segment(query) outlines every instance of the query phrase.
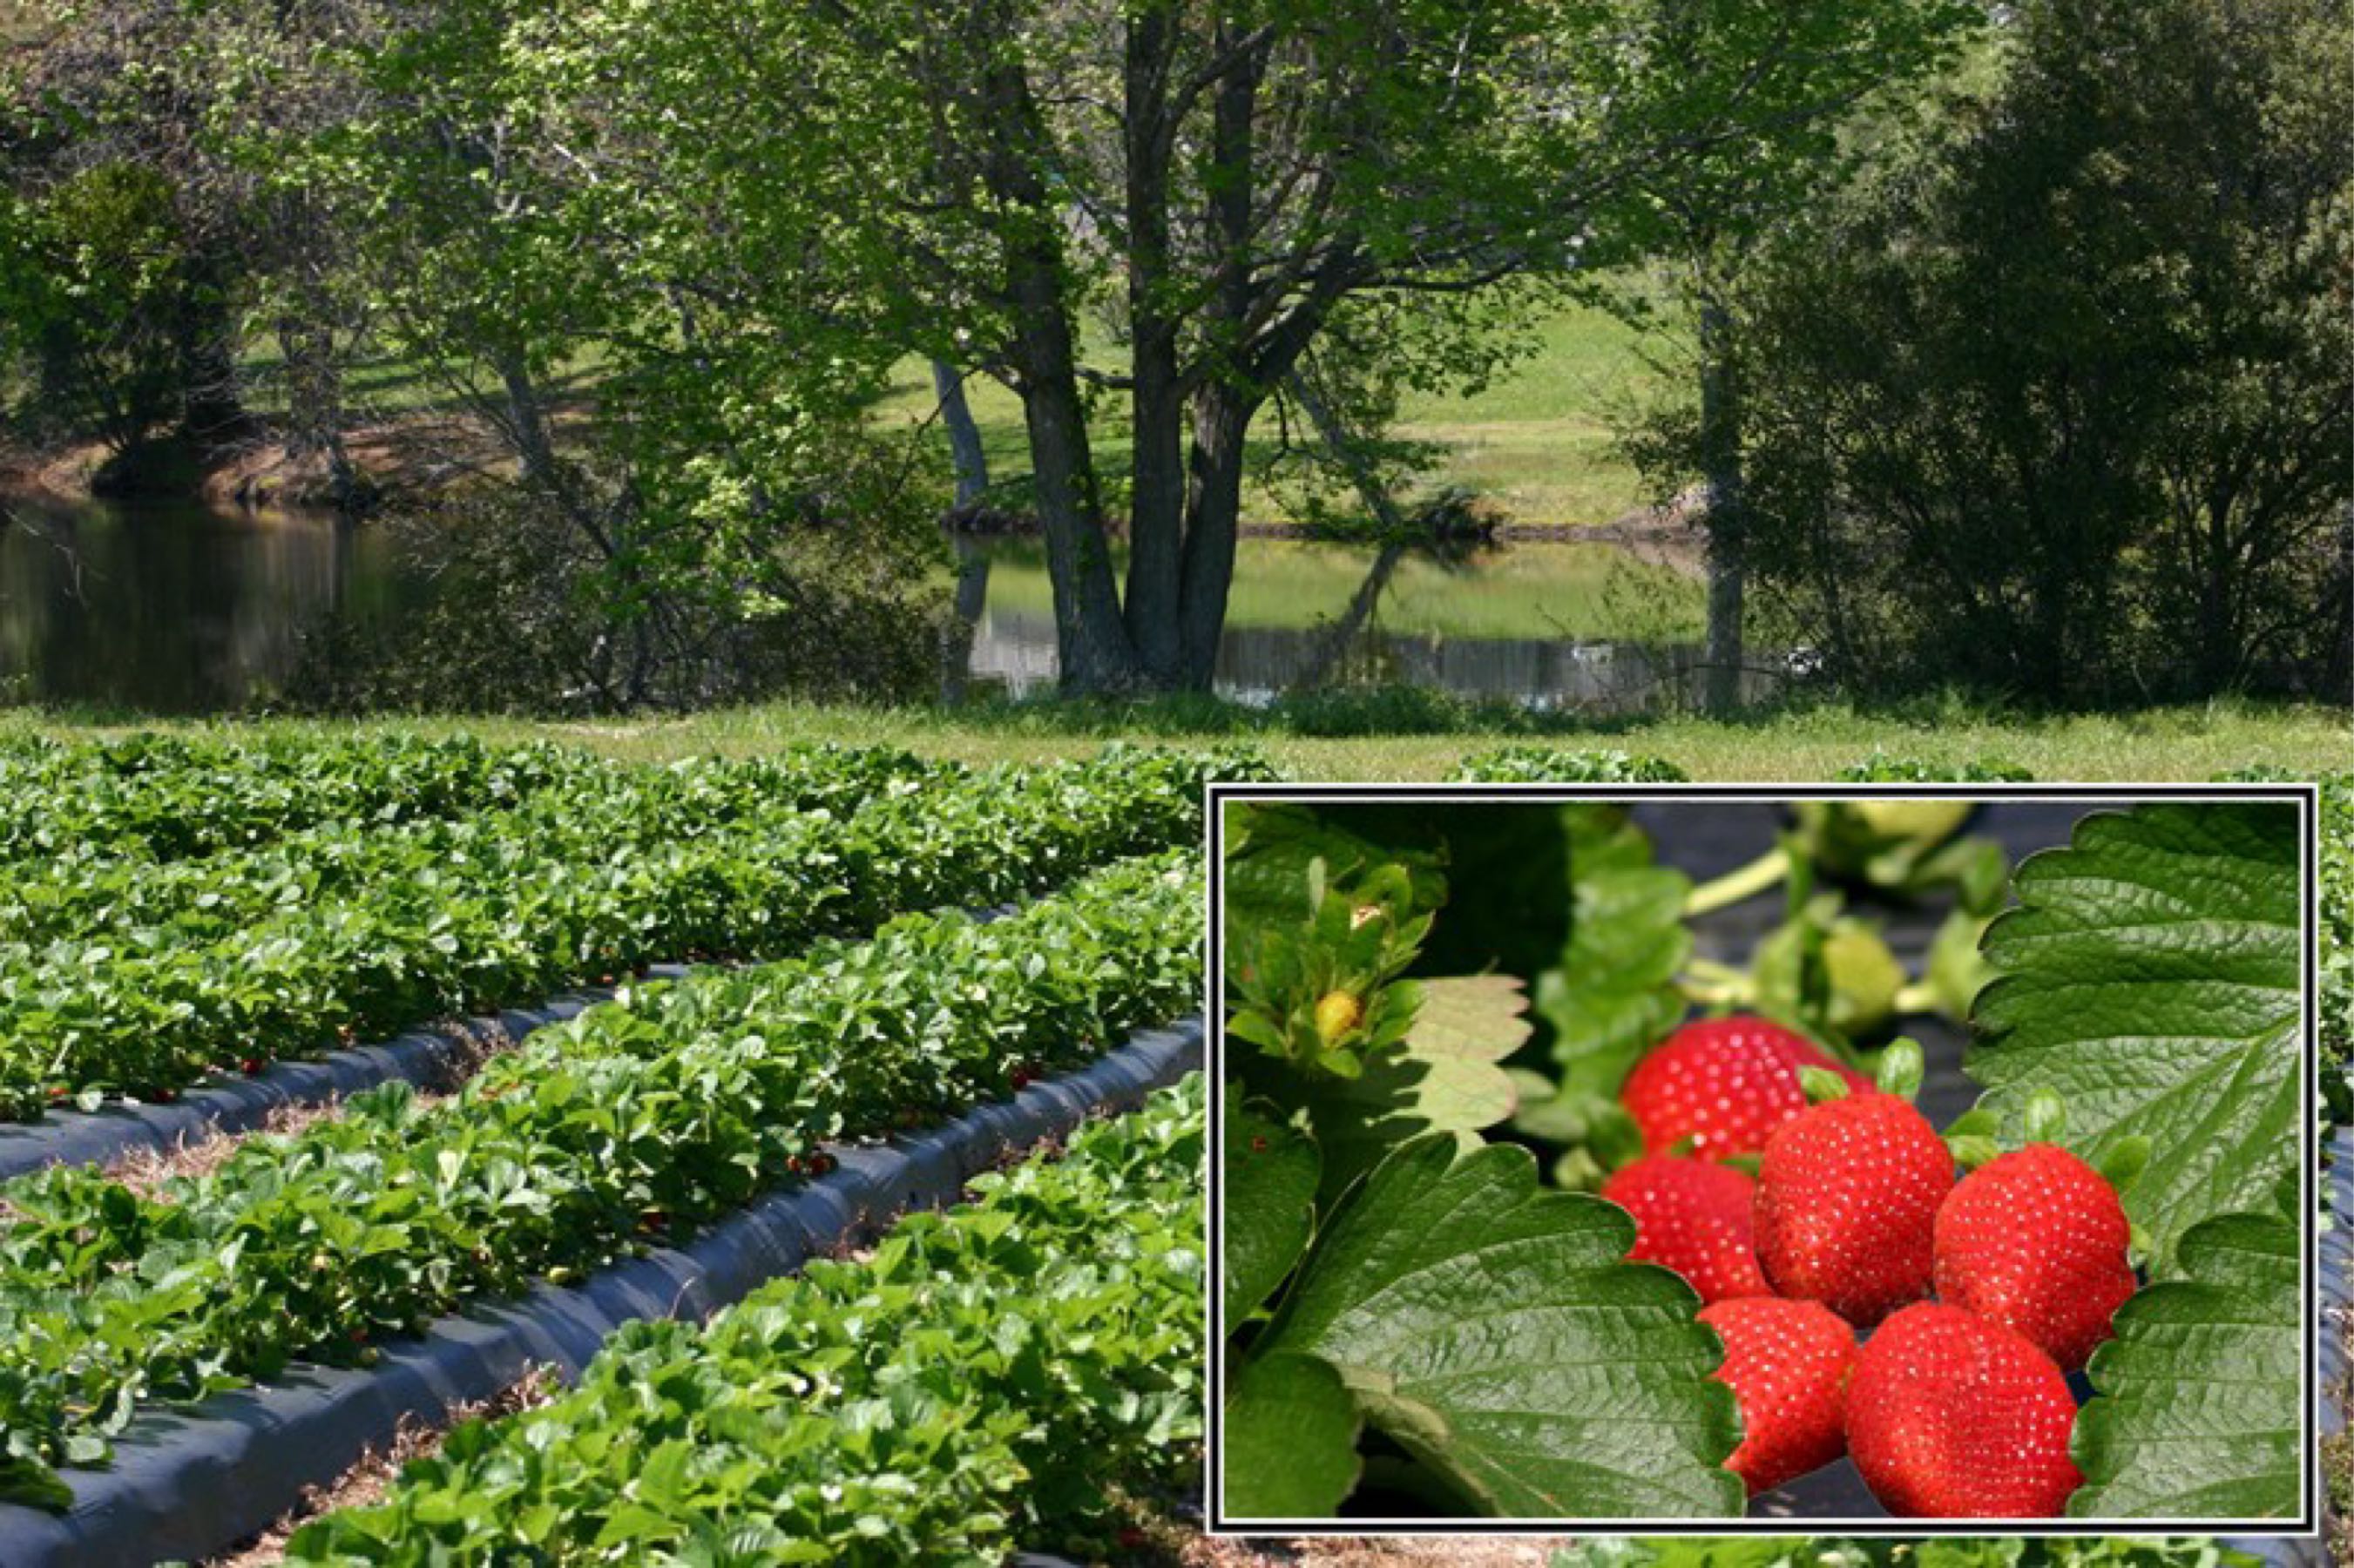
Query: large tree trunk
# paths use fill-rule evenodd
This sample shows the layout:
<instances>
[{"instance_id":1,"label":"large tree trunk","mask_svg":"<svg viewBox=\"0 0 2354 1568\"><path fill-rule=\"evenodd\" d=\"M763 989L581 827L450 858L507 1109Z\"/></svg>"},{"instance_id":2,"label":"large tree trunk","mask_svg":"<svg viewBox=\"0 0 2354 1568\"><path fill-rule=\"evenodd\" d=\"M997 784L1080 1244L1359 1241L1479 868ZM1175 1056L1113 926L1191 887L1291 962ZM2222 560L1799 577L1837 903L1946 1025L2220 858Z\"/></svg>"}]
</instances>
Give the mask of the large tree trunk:
<instances>
[{"instance_id":1,"label":"large tree trunk","mask_svg":"<svg viewBox=\"0 0 2354 1568\"><path fill-rule=\"evenodd\" d=\"M1011 355L1023 404L1035 503L1045 536L1056 620L1061 687L1072 694L1128 690L1137 683L1138 662L1122 617L1102 514L1078 378L1075 334L1069 313L1060 211L1031 154L1046 141L1025 76L1016 61L1001 58L984 70L983 101L995 130L984 173L990 193L1003 210L1000 231L1005 249L1007 291L1015 329Z\"/></svg>"},{"instance_id":2,"label":"large tree trunk","mask_svg":"<svg viewBox=\"0 0 2354 1568\"><path fill-rule=\"evenodd\" d=\"M1037 507L1045 536L1056 618L1060 683L1066 693L1090 694L1129 689L1136 683L1139 668L1121 613L1091 456L1069 323L1063 312L1058 265L1018 260L1015 277L1016 355Z\"/></svg>"},{"instance_id":3,"label":"large tree trunk","mask_svg":"<svg viewBox=\"0 0 2354 1568\"><path fill-rule=\"evenodd\" d=\"M1176 34L1168 0L1155 0L1134 10L1128 24L1124 65L1128 295L1131 344L1131 476L1125 620L1145 678L1158 687L1173 687L1182 677L1182 550L1185 500L1183 440L1184 395L1179 366L1179 328L1168 297L1171 231L1169 91Z\"/></svg>"},{"instance_id":4,"label":"large tree trunk","mask_svg":"<svg viewBox=\"0 0 2354 1568\"><path fill-rule=\"evenodd\" d=\"M1206 224L1217 279L1210 302L1211 353L1227 360L1193 395L1181 570L1180 641L1182 682L1194 690L1208 690L1214 678L1233 574L1246 433L1251 415L1266 394L1245 364L1246 325L1255 299L1251 270L1256 152L1255 118L1264 56L1254 52L1228 69L1214 90L1208 152ZM1235 48L1235 22L1220 21L1214 46L1221 54ZM1273 374L1288 374L1288 362Z\"/></svg>"},{"instance_id":5,"label":"large tree trunk","mask_svg":"<svg viewBox=\"0 0 2354 1568\"><path fill-rule=\"evenodd\" d=\"M505 401L504 414L519 466L519 477L525 487L560 495L561 474L543 400L526 365L519 355L505 354L496 362Z\"/></svg>"},{"instance_id":6,"label":"large tree trunk","mask_svg":"<svg viewBox=\"0 0 2354 1568\"><path fill-rule=\"evenodd\" d=\"M1228 387L1214 386L1197 395L1194 404L1182 562L1182 642L1184 683L1191 689L1208 691L1213 683L1234 571L1246 437L1254 404Z\"/></svg>"},{"instance_id":7,"label":"large tree trunk","mask_svg":"<svg viewBox=\"0 0 2354 1568\"><path fill-rule=\"evenodd\" d=\"M1707 592L1704 701L1707 712L1722 716L1740 707L1744 661L1744 615L1746 562L1746 529L1744 507L1740 413L1728 356L1730 325L1722 304L1709 300L1700 311L1700 440L1703 470L1703 514L1707 536Z\"/></svg>"}]
</instances>

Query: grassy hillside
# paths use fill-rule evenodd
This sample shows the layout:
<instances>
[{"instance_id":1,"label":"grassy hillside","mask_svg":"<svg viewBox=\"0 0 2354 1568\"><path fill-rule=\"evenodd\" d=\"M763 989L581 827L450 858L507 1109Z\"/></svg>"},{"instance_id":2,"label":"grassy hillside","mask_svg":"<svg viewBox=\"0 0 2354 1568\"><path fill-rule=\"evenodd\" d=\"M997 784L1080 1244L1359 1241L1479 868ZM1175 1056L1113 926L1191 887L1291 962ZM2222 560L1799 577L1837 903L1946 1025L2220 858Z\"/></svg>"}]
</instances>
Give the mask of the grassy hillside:
<instances>
[{"instance_id":1,"label":"grassy hillside","mask_svg":"<svg viewBox=\"0 0 2354 1568\"><path fill-rule=\"evenodd\" d=\"M1403 409L1405 435L1442 444L1449 454L1436 481L1479 490L1522 523L1581 524L1611 521L1644 500L1638 478L1615 449L1611 421L1654 389L1654 378L1637 354L1636 334L1621 322L1597 310L1573 307L1551 313L1536 324L1537 351L1475 397L1409 397ZM1027 472L1019 400L995 382L976 376L967 385L995 482L1003 482ZM936 403L927 363L911 357L900 366L882 412L919 422L933 418ZM1094 425L1098 456L1109 478L1124 472L1128 423L1121 397L1106 395ZM1280 521L1281 513L1263 490L1246 499L1246 516L1257 521Z\"/></svg>"}]
</instances>

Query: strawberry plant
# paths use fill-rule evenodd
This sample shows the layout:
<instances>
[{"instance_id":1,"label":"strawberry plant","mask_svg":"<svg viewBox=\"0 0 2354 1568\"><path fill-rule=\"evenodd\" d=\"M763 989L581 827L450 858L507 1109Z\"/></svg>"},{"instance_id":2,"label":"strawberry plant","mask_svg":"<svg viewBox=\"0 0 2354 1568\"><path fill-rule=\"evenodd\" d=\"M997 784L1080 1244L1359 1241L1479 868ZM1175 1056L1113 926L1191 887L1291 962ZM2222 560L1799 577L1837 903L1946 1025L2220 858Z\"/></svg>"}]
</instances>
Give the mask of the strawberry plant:
<instances>
[{"instance_id":1,"label":"strawberry plant","mask_svg":"<svg viewBox=\"0 0 2354 1568\"><path fill-rule=\"evenodd\" d=\"M828 1563L884 1568L912 1563L1000 1561L1020 1547L1058 1548L1098 1559L1119 1544L1110 1490L1175 1485L1200 1434L1203 1087L1197 1075L1129 1117L1083 1131L1064 1155L979 1179L971 1204L903 1220L866 1261L812 1263L803 1275L773 1282L701 1328L675 1322L637 1324L608 1343L574 1390L538 1410L461 1428L437 1456L409 1465L383 1501L310 1522L287 1545L287 1562L323 1568L519 1560L545 1563L721 1560L740 1564Z\"/></svg>"},{"instance_id":2,"label":"strawberry plant","mask_svg":"<svg viewBox=\"0 0 2354 1568\"><path fill-rule=\"evenodd\" d=\"M1574 750L1539 745L1522 744L1498 747L1466 756L1451 775L1455 781L1489 783L1510 782L1559 783L1684 782L1690 776L1671 762L1654 757L1631 755L1621 749Z\"/></svg>"},{"instance_id":3,"label":"strawberry plant","mask_svg":"<svg viewBox=\"0 0 2354 1568\"><path fill-rule=\"evenodd\" d=\"M906 1117L931 1120L1007 1094L1016 1063L1062 1069L1091 1059L1137 1028L1183 1013L1199 995L1199 884L1182 855L1119 863L994 924L952 914L903 917L864 944L823 942L798 959L644 988L532 1036L445 1101L424 1106L402 1085L354 1098L342 1115L288 1137L250 1139L216 1168L143 1196L90 1169L59 1168L10 1184L0 1273L0 1498L61 1505L55 1466L94 1463L142 1404L194 1399L241 1382L274 1378L292 1361L365 1361L366 1340L396 1337L461 1304L577 1276L636 1245L644 1215L659 1214L673 1239L813 1166L822 1141L887 1131Z\"/></svg>"},{"instance_id":4,"label":"strawberry plant","mask_svg":"<svg viewBox=\"0 0 2354 1568\"><path fill-rule=\"evenodd\" d=\"M0 943L0 1113L30 1118L65 1095L90 1104L106 1092L160 1097L216 1073L397 1029L437 1016L514 1005L665 959L777 957L822 934L867 931L902 909L1004 903L1044 889L1111 856L1189 841L1199 830L1199 789L1206 772L1258 768L1246 755L1159 753L1113 747L1094 761L975 773L883 755L824 747L775 760L599 771L504 812L348 839L304 833L210 867L133 870L130 887L164 884L150 924L120 915L122 878L101 873L73 935Z\"/></svg>"},{"instance_id":5,"label":"strawberry plant","mask_svg":"<svg viewBox=\"0 0 2354 1568\"><path fill-rule=\"evenodd\" d=\"M470 739L378 736L346 741L279 737L250 743L200 736L141 734L112 740L73 744L21 736L0 741L0 788L12 808L0 823L0 861L37 863L57 855L106 854L160 863L210 855L225 849L254 847L303 828L334 821L390 823L456 818L479 810L503 808L601 768L587 755L545 745L495 748Z\"/></svg>"},{"instance_id":6,"label":"strawberry plant","mask_svg":"<svg viewBox=\"0 0 2354 1568\"><path fill-rule=\"evenodd\" d=\"M1285 925L1264 899L1320 867L1317 897L1409 910L1411 943L1378 950L1376 992L1424 1004L1442 963L1503 963L1495 983L1533 979L1540 1034L1527 1042L1490 1015L1486 1050L1518 1103L1432 1133L1405 1097L1282 1092L1293 1061L1253 1024L1230 1032L1225 1156L1221 1510L1230 1520L1451 1510L1555 1518L1723 1516L1845 1454L1892 1513L1938 1517L2124 1518L2290 1518L2300 1493L2296 1227L2300 982L2296 815L2282 805L2238 800L2094 811L2012 874L1991 839L1964 851L1965 811L1884 812L1868 800L1797 815L1780 847L1791 917L1767 932L1738 1002L1720 968L1694 959L1690 923L1714 912L1620 807L1511 805L1490 829L1460 820L1479 808L1288 810L1282 836L1319 851L1258 866L1251 943L1289 943L1292 970L1364 963L1360 929L1303 903ZM1852 977L1832 984L1840 1006L1766 1017L1738 1011L1792 945L1824 972L1872 902L1929 901L1930 971L1881 985L1887 1014L1967 1014L1975 1038L1919 1107L1923 1048L1837 1026L1865 1000ZM1497 916L1545 927L1524 861L1553 868L1569 918L1550 967L1527 976ZM1556 1150L1546 1191L1523 1150L1482 1142L1502 1135ZM1267 1001L1230 971L1231 1013ZM1469 874L1504 867L1509 895L1493 900ZM1563 1361L1610 1369L1606 1394ZM1734 1411L1693 1398L1695 1383L1734 1395ZM1817 878L1848 879L1827 913ZM1611 1314L1646 1301L1642 1332ZM1292 992L1313 1031L1312 983Z\"/></svg>"}]
</instances>

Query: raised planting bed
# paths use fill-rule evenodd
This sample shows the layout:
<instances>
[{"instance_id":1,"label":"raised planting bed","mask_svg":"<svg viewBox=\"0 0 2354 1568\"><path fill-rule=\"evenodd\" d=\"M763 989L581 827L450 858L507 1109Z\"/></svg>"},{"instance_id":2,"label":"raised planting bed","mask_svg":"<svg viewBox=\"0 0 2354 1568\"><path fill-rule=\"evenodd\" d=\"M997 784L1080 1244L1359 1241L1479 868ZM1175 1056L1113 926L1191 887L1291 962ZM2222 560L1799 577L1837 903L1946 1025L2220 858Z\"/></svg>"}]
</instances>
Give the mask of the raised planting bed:
<instances>
[{"instance_id":1,"label":"raised planting bed","mask_svg":"<svg viewBox=\"0 0 2354 1568\"><path fill-rule=\"evenodd\" d=\"M977 1202L904 1222L866 1261L821 1261L761 1288L709 1324L640 1323L614 1337L573 1391L542 1408L456 1431L439 1456L409 1467L383 1505L314 1520L292 1540L288 1561L303 1564L414 1564L501 1561L580 1564L720 1553L730 1563L887 1565L997 1560L1027 1544L1101 1559L1131 1546L1112 1489L1150 1496L1193 1486L1202 1428L1204 1089L1198 1075L1128 1118L1088 1129L1059 1158L982 1180Z\"/></svg>"},{"instance_id":2,"label":"raised planting bed","mask_svg":"<svg viewBox=\"0 0 2354 1568\"><path fill-rule=\"evenodd\" d=\"M1265 767L1248 756L1112 747L1092 760L977 773L928 766L918 779L886 772L855 810L809 809L783 789L784 806L748 805L728 790L699 790L732 803L689 833L668 809L644 812L625 789L535 806L532 832L466 842L432 840L391 877L184 946L168 927L141 938L0 946L0 1113L32 1118L53 1105L94 1105L111 1090L151 1101L342 1040L391 1033L429 1018L514 1006L651 963L706 957L773 958L825 933L863 932L902 909L1000 903L1040 891L1108 858L1196 839L1204 779Z\"/></svg>"},{"instance_id":3,"label":"raised planting bed","mask_svg":"<svg viewBox=\"0 0 2354 1568\"><path fill-rule=\"evenodd\" d=\"M1130 1108L1200 1064L1203 1036L1199 1018L1142 1033L1087 1067L1033 1086L935 1128L872 1144L828 1146L839 1168L761 1199L679 1248L655 1247L569 1286L543 1285L521 1298L439 1319L425 1334L387 1344L369 1369L298 1368L265 1387L223 1393L185 1411L143 1415L122 1437L111 1469L66 1472L76 1500L64 1514L0 1505L0 1560L16 1568L107 1568L211 1554L270 1525L310 1488L329 1483L370 1451L384 1451L405 1420L440 1424L455 1406L489 1400L535 1367L554 1367L576 1382L611 1336L630 1324L663 1319L698 1321L806 1264L871 1239L904 1213L955 1202L970 1182L1010 1153L1067 1136L1092 1117Z\"/></svg>"},{"instance_id":4,"label":"raised planting bed","mask_svg":"<svg viewBox=\"0 0 2354 1568\"><path fill-rule=\"evenodd\" d=\"M991 925L954 914L900 918L864 944L824 942L794 960L649 986L547 1030L491 1062L454 1097L429 1106L399 1084L369 1093L294 1136L251 1138L212 1170L142 1194L84 1168L58 1168L5 1189L13 1213L0 1238L0 1497L55 1508L72 1500L60 1467L99 1467L135 1414L281 1378L294 1362L368 1365L380 1343L419 1332L451 1310L578 1278L630 1253L725 1219L793 1176L827 1173L827 1144L926 1126L1019 1091L1038 1076L1087 1065L1137 1029L1191 1011L1199 999L1201 886L1191 858L1182 854L1119 863Z\"/></svg>"}]
</instances>

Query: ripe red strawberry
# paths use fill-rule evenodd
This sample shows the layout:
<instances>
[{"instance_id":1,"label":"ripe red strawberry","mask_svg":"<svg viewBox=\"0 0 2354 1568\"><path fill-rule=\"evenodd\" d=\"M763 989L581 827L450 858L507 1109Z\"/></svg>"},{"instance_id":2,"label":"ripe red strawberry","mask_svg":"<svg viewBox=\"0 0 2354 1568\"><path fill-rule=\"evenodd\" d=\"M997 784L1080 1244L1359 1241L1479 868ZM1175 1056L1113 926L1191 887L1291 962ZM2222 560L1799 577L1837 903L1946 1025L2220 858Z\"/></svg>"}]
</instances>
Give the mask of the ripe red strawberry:
<instances>
[{"instance_id":1,"label":"ripe red strawberry","mask_svg":"<svg viewBox=\"0 0 2354 1568\"><path fill-rule=\"evenodd\" d=\"M1716 1377L1734 1390L1745 1434L1725 1466L1742 1478L1752 1497L1836 1460L1844 1450L1846 1386L1858 1352L1852 1329L1818 1303L1759 1297L1717 1302L1697 1315L1726 1342L1725 1359Z\"/></svg>"},{"instance_id":2,"label":"ripe red strawberry","mask_svg":"<svg viewBox=\"0 0 2354 1568\"><path fill-rule=\"evenodd\" d=\"M2034 1345L2009 1330L1952 1305L1924 1302L1907 1308L1888 1319L1863 1346L1849 1384L1846 1423L1849 1451L1876 1498L1900 1518L2058 1518L2083 1478L2068 1455L2076 1407L2062 1371Z\"/></svg>"},{"instance_id":3,"label":"ripe red strawberry","mask_svg":"<svg viewBox=\"0 0 2354 1568\"><path fill-rule=\"evenodd\" d=\"M1925 1118L1904 1098L1875 1090L1826 1101L1790 1119L1769 1138L1760 1162L1755 1213L1756 1248L1765 1277L1779 1295L1820 1301L1858 1328L1870 1328L1898 1308L1929 1295L1933 1280L1935 1220L1939 1206L1954 1184L1955 1162L1946 1144Z\"/></svg>"},{"instance_id":4,"label":"ripe red strawberry","mask_svg":"<svg viewBox=\"0 0 2354 1568\"><path fill-rule=\"evenodd\" d=\"M1601 1196L1627 1209L1636 1220L1638 1234L1629 1257L1667 1266L1691 1283L1704 1303L1772 1294L1756 1263L1753 1243L1754 1181L1741 1170L1696 1160L1649 1155L1615 1172L1603 1185Z\"/></svg>"},{"instance_id":5,"label":"ripe red strawberry","mask_svg":"<svg viewBox=\"0 0 2354 1568\"><path fill-rule=\"evenodd\" d=\"M1769 1021L1746 1014L1695 1021L1677 1030L1637 1064L1625 1083L1620 1099L1643 1134L1646 1153L1665 1153L1688 1138L1694 1156L1713 1160L1760 1150L1772 1131L1808 1106L1799 1083L1799 1069L1811 1066L1840 1072L1859 1090L1871 1081L1840 1066L1806 1037Z\"/></svg>"},{"instance_id":6,"label":"ripe red strawberry","mask_svg":"<svg viewBox=\"0 0 2354 1568\"><path fill-rule=\"evenodd\" d=\"M2002 1155L1966 1177L1944 1200L1935 1224L1935 1279L1939 1297L2021 1334L2066 1371L2080 1370L2110 1331L2113 1314L2138 1287L2128 1256L2131 1224L2111 1183L2080 1158L2052 1144L2034 1144Z\"/></svg>"}]
</instances>

